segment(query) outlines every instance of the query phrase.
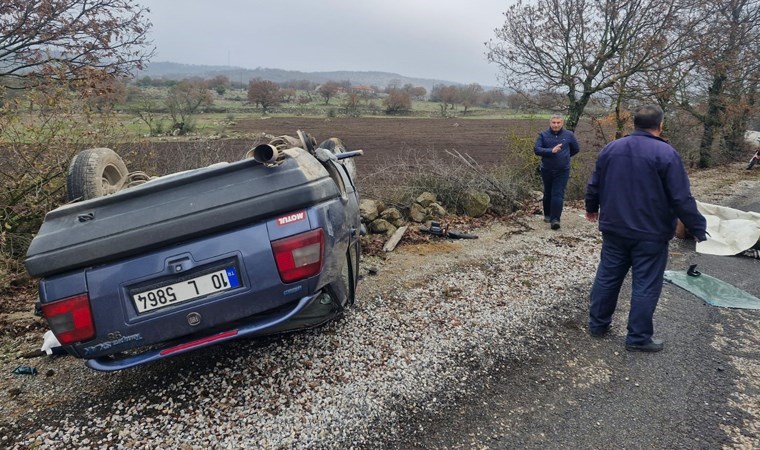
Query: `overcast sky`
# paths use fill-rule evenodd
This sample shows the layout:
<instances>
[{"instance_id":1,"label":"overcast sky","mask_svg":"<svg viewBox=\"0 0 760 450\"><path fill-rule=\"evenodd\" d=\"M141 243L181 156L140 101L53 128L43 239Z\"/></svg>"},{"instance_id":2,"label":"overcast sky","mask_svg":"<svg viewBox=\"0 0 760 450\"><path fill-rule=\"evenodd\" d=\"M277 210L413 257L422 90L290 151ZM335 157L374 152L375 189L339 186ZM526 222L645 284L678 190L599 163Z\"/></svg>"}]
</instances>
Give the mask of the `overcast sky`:
<instances>
[{"instance_id":1,"label":"overcast sky","mask_svg":"<svg viewBox=\"0 0 760 450\"><path fill-rule=\"evenodd\" d=\"M136 0L151 10L149 17L153 25L151 35L158 52L152 61L205 65L230 65L253 69L257 67L315 72L343 70L391 72L410 77L432 78L463 83L475 82L489 86L497 86L497 65L487 63L485 42L494 36L494 29L503 25L503 14L512 0Z\"/></svg>"}]
</instances>

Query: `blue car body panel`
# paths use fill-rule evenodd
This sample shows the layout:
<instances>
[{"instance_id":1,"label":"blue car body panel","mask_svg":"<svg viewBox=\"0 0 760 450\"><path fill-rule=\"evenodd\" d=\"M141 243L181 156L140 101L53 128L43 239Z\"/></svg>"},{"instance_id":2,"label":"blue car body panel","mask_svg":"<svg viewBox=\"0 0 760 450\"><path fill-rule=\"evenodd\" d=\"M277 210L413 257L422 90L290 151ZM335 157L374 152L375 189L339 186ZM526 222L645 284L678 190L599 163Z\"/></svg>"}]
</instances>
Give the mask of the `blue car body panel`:
<instances>
[{"instance_id":1,"label":"blue car body panel","mask_svg":"<svg viewBox=\"0 0 760 450\"><path fill-rule=\"evenodd\" d=\"M65 346L69 353L88 360L87 365L97 370L119 370L243 336L261 335L315 326L338 316L351 300L359 254L359 218L358 195L345 168L337 161L320 162L302 148L289 149L279 165L270 168L249 160L177 174L108 196L69 205L50 212L29 250L26 262L29 273L42 277L39 284L41 305L87 292L96 332L95 338ZM290 284L281 282L271 242L321 228L324 238L321 272ZM231 276L229 289L140 313L136 303L138 293L180 283L222 270Z\"/></svg>"}]
</instances>

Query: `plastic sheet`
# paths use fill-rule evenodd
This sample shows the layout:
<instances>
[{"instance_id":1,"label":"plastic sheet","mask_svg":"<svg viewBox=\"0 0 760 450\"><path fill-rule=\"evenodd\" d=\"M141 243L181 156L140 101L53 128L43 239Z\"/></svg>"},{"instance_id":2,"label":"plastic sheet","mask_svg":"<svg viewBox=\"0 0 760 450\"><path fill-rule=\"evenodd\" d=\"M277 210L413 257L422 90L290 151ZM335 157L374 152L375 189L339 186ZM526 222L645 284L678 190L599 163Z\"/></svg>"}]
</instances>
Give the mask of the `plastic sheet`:
<instances>
[{"instance_id":1,"label":"plastic sheet","mask_svg":"<svg viewBox=\"0 0 760 450\"><path fill-rule=\"evenodd\" d=\"M739 254L756 245L760 236L760 213L742 211L722 206L705 203L697 202L697 206L700 212L707 220L708 239L695 245L698 253L726 256Z\"/></svg>"},{"instance_id":2,"label":"plastic sheet","mask_svg":"<svg viewBox=\"0 0 760 450\"><path fill-rule=\"evenodd\" d=\"M698 276L690 276L684 271L666 271L664 275L665 280L690 292L711 305L720 307L746 309L760 309L760 299L728 283L703 273Z\"/></svg>"}]
</instances>

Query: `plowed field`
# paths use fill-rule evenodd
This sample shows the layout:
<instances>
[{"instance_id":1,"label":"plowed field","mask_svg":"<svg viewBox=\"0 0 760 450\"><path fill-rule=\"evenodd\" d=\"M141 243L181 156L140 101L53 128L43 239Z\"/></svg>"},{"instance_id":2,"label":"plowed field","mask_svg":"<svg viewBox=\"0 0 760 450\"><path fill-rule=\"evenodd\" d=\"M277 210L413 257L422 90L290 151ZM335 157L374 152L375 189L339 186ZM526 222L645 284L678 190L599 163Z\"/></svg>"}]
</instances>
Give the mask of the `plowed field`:
<instances>
[{"instance_id":1,"label":"plowed field","mask_svg":"<svg viewBox=\"0 0 760 450\"><path fill-rule=\"evenodd\" d=\"M355 159L361 179L371 177L376 180L393 178L393 172L399 163L414 165L416 161L435 157L455 165L458 161L445 153L454 150L470 156L482 166L507 165L519 159L509 153L510 144L515 144L515 138L525 139L520 148L529 153L537 133L548 127L548 119L479 119L475 120L395 118L271 118L267 119L243 119L231 127L230 132L246 138L231 138L214 140L171 138L124 145L116 149L127 161L130 169L161 175L205 166L220 161L236 161L255 145L269 141L263 134L277 136L284 135L297 136L297 129L311 134L318 142L334 137L340 138L349 149L364 149L364 156ZM598 139L589 123L582 123L576 134L582 150L577 160L575 177L583 183L590 172L597 153L604 143Z\"/></svg>"},{"instance_id":2,"label":"plowed field","mask_svg":"<svg viewBox=\"0 0 760 450\"><path fill-rule=\"evenodd\" d=\"M426 152L432 154L444 154L446 150L456 150L462 153L467 153L483 165L504 163L510 160L506 150L508 136L513 133L518 136L534 138L540 130L548 127L548 119L467 120L455 119L371 118L338 118L332 119L272 118L242 120L234 127L235 131L247 133L261 133L296 136L296 129L306 131L320 142L331 137L339 137L349 148L365 150L365 156L356 159L358 167L362 173L369 173L391 158L402 158L410 152ZM580 129L578 136L582 150L591 150L590 133Z\"/></svg>"}]
</instances>

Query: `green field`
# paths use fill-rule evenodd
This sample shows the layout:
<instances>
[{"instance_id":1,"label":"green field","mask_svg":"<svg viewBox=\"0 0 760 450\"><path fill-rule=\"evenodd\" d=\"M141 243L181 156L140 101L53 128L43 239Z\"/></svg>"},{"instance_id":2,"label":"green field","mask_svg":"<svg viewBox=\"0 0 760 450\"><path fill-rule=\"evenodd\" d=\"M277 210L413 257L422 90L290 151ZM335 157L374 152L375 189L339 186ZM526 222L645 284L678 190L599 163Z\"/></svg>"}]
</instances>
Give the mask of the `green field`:
<instances>
[{"instance_id":1,"label":"green field","mask_svg":"<svg viewBox=\"0 0 760 450\"><path fill-rule=\"evenodd\" d=\"M333 98L326 104L318 94L299 91L293 97L311 97L312 101L306 103L286 102L270 107L265 114L261 108L249 103L247 99L247 91L242 89L228 89L221 95L212 91L213 103L191 115L192 133L202 136L227 135L231 132L230 126L240 120L295 117L308 119L353 117L385 119L390 118L455 118L459 120L502 119L548 119L551 113L545 112L530 113L512 110L503 105L493 105L487 108L479 106L468 108L466 115L462 105L449 105L444 116L440 102L412 100L411 110L398 114L387 114L383 105L383 98L381 94L374 98L362 99L355 108L349 109L345 105L347 94L340 94ZM137 118L137 111L144 110L147 100L155 110L156 120L162 121L164 130L171 125L171 119L164 104L167 94L167 88L140 88L142 96L139 100L132 98L125 102L117 105L120 119L130 133L136 136L146 136L149 132L148 126Z\"/></svg>"}]
</instances>

